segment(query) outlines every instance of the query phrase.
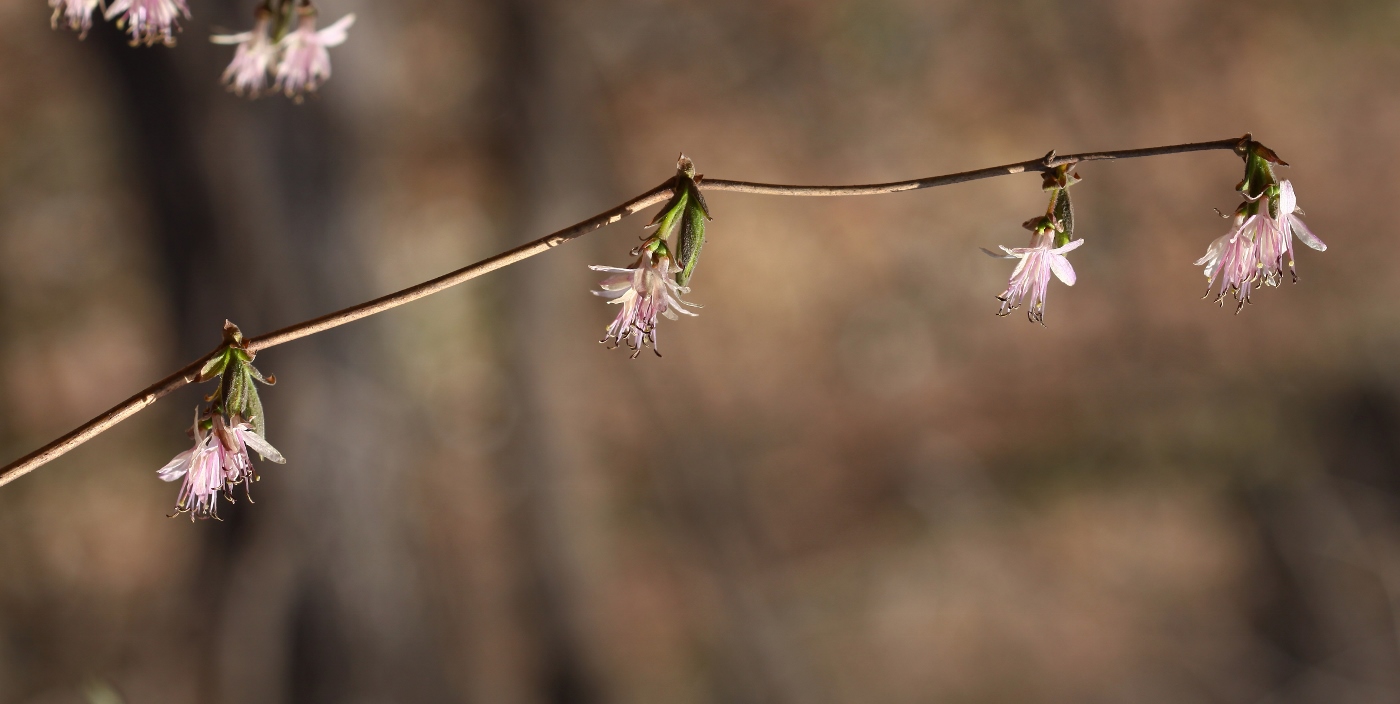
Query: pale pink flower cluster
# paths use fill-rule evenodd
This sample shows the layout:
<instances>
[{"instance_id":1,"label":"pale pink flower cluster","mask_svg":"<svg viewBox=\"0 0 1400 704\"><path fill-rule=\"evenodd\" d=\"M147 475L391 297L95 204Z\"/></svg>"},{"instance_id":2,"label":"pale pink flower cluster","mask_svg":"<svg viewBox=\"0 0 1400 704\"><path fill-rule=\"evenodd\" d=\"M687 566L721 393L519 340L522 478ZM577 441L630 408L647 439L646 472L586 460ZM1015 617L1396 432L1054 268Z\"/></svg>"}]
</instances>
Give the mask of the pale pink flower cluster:
<instances>
[{"instance_id":1,"label":"pale pink flower cluster","mask_svg":"<svg viewBox=\"0 0 1400 704\"><path fill-rule=\"evenodd\" d=\"M277 42L273 42L270 33L270 18L261 13L252 31L233 35L218 35L212 38L215 43L238 45L234 58L223 75L223 80L235 93L256 97L266 89L269 73L275 74L275 89L283 92L289 97L296 97L307 91L314 91L331 76L331 67L328 48L340 45L348 38L347 31L356 19L352 14L321 30L316 30L316 15L308 12L301 17L297 28Z\"/></svg>"},{"instance_id":2,"label":"pale pink flower cluster","mask_svg":"<svg viewBox=\"0 0 1400 704\"><path fill-rule=\"evenodd\" d=\"M1083 239L1071 241L1060 247L1053 247L1056 231L1052 228L1041 228L1034 232L1030 246L1023 248L999 247L1006 253L1004 258L1020 259L1010 276L1007 289L996 297L1002 302L997 314L1003 317L1025 303L1029 321L1043 323L1044 310L1050 279L1052 274L1066 285L1073 286L1077 277L1065 254L1083 245Z\"/></svg>"},{"instance_id":3,"label":"pale pink flower cluster","mask_svg":"<svg viewBox=\"0 0 1400 704\"><path fill-rule=\"evenodd\" d=\"M328 49L344 43L348 37L347 30L355 21L355 15L347 15L328 27L317 31L315 12L306 12L299 18L297 28L287 34L278 42L273 41L270 32L270 17L261 12L252 31L233 35L215 35L211 41L222 44L237 44L235 56L223 75L223 80L236 94L256 97L266 90L269 74L275 77L274 90L283 92L289 97L298 97L309 91L316 91L331 75L331 64Z\"/></svg>"},{"instance_id":4,"label":"pale pink flower cluster","mask_svg":"<svg viewBox=\"0 0 1400 704\"><path fill-rule=\"evenodd\" d=\"M63 22L70 30L78 32L80 38L84 38L93 25L92 17L99 4L99 0L49 0L49 4L54 10L51 21L52 28L57 29L61 17Z\"/></svg>"},{"instance_id":5,"label":"pale pink flower cluster","mask_svg":"<svg viewBox=\"0 0 1400 704\"><path fill-rule=\"evenodd\" d=\"M116 18L117 24L130 34L132 45L140 44L153 45L158 42L172 47L175 43L174 32L179 29L178 20L182 14L187 20L190 16L185 0L114 0L106 7L105 18L109 20Z\"/></svg>"},{"instance_id":6,"label":"pale pink flower cluster","mask_svg":"<svg viewBox=\"0 0 1400 704\"><path fill-rule=\"evenodd\" d=\"M1312 249L1324 252L1327 247L1301 220L1294 190L1290 181L1279 182L1277 200L1260 203L1256 214L1246 215L1242 210L1234 216L1230 230L1210 244L1205 255L1194 263L1203 267L1208 280L1207 297L1214 288L1217 302L1222 305L1228 295L1237 301L1236 313L1250 302L1253 291L1260 285L1276 286L1281 282L1285 264L1293 282L1297 280L1292 239L1296 238ZM1271 216L1271 209L1277 213L1277 217Z\"/></svg>"},{"instance_id":7,"label":"pale pink flower cluster","mask_svg":"<svg viewBox=\"0 0 1400 704\"><path fill-rule=\"evenodd\" d=\"M680 299L680 295L689 292L688 288L680 286L674 279L671 259L665 251L644 252L632 267L622 268L594 265L590 269L611 274L602 281L594 294L622 307L600 343L612 340L614 347L625 344L635 353L631 356L635 359L648 344L659 357L656 334L658 314L675 321L678 313L692 316L697 315L684 308L700 306Z\"/></svg>"},{"instance_id":8,"label":"pale pink flower cluster","mask_svg":"<svg viewBox=\"0 0 1400 704\"><path fill-rule=\"evenodd\" d=\"M242 422L229 426L224 423L222 416L215 416L213 429L206 434L198 421L193 428L195 447L178 455L157 472L162 480L169 482L185 478L176 501L176 513L189 512L192 518L217 518L218 495L221 491L232 502L232 490L239 482L245 485L245 493L257 476L248 453L249 447L266 460L278 463L286 462L281 454L246 423Z\"/></svg>"}]
</instances>

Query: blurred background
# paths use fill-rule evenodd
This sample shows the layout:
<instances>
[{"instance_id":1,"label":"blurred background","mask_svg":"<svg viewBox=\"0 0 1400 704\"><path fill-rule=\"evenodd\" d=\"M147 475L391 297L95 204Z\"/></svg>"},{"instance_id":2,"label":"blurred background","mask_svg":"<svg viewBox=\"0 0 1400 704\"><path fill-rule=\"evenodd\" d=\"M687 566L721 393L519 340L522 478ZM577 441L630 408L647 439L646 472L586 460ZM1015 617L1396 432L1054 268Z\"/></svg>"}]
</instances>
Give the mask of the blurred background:
<instances>
[{"instance_id":1,"label":"blurred background","mask_svg":"<svg viewBox=\"0 0 1400 704\"><path fill-rule=\"evenodd\" d=\"M216 523L167 519L177 492L154 471L188 444L183 432L204 388L188 388L0 493L0 702L679 702L1400 702L1400 273L1389 261L1400 139L1400 3L1371 1L817 0L322 0L322 22L359 15L324 90L304 103L234 98L217 81L232 52L205 37L251 25L252 0L194 0L177 48L130 48L108 23L85 40L50 28L42 0L0 0L0 429L5 462L32 450L215 346L225 317L257 334L424 280L600 212L668 178L682 150L709 176L794 183L852 183L910 178L1063 153L1254 135L1286 158L1310 225L1332 249L1299 251L1300 285L1262 291L1240 316L1199 299L1205 282L1193 262L1227 226L1211 210L1235 208L1241 160L1221 151L1081 167L1076 287L1052 284L1045 327L993 315L1011 266L976 251L1028 241L1019 224L1045 207L1034 175L875 198L799 199L713 193L709 244L692 284L701 317L661 324L662 359L604 350L596 341L616 311L591 295L590 263L626 264L649 213L422 302L261 354L271 441L289 457Z\"/></svg>"}]
</instances>

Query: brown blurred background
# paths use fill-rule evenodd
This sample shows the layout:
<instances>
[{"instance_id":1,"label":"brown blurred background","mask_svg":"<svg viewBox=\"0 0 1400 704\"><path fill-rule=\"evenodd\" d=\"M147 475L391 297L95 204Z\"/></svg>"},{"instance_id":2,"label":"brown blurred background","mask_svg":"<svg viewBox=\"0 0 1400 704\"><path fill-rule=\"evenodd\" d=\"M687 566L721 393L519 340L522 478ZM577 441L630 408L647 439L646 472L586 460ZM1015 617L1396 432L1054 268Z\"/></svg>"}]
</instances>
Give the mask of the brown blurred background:
<instances>
[{"instance_id":1,"label":"brown blurred background","mask_svg":"<svg viewBox=\"0 0 1400 704\"><path fill-rule=\"evenodd\" d=\"M1374 1L580 0L323 0L322 19L359 14L322 95L305 102L235 99L216 80L233 52L204 38L250 25L252 0L194 0L178 48L130 49L108 24L85 40L50 29L42 0L0 0L0 446L8 462L211 348L226 316L253 335L420 281L596 213L667 178L682 149L711 177L806 183L887 181L1069 152L1254 135L1286 157L1310 224L1332 249L1299 253L1302 284L1266 291L1239 317L1203 301L1197 258L1222 230L1242 165L1227 152L1083 166L1075 288L1052 285L1045 328L993 315L1010 266L976 250L1026 242L1020 223L1044 206L1033 175L883 197L816 200L713 194L710 242L692 285L702 316L661 326L663 357L632 361L595 343L615 311L590 295L589 263L625 264L644 216L406 308L262 354L271 439L288 457L218 523L166 519L176 492L153 472L187 443L182 431L203 389L187 389L0 493L0 702L655 702L1110 702L1400 702L1400 273L1390 260L1400 123L1400 4Z\"/></svg>"}]
</instances>

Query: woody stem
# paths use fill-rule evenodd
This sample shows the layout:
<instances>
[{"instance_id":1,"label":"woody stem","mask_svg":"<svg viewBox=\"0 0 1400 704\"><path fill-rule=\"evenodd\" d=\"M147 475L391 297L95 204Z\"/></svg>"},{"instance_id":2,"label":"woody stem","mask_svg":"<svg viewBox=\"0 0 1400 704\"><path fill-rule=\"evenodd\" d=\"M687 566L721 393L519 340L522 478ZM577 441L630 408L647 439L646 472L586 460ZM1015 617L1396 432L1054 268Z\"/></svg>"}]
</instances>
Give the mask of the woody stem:
<instances>
[{"instance_id":1,"label":"woody stem","mask_svg":"<svg viewBox=\"0 0 1400 704\"><path fill-rule=\"evenodd\" d=\"M661 184L609 210L541 238L406 289L249 339L246 348L251 354L396 308L545 252L567 242L617 222L644 209L668 200L673 194L674 177ZM827 197L897 193L1023 173L1046 173L1058 167L1086 162L1150 157L1198 151L1229 150L1242 153L1251 135L1237 138L1146 148L1056 156L1054 151L1040 158L993 167L889 183L843 186L770 184L720 179L704 179L698 182L702 190L782 196ZM177 389L195 382L203 365L223 350L221 346L66 434L0 469L0 487L50 462L109 429Z\"/></svg>"}]
</instances>

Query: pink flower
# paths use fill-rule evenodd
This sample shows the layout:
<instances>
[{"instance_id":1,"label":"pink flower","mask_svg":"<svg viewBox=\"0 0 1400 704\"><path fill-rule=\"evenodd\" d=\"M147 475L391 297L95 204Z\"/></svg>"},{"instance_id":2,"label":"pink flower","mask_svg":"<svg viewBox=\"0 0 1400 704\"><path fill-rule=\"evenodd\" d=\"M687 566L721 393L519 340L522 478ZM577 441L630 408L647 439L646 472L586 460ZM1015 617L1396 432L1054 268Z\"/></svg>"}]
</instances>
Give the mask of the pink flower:
<instances>
[{"instance_id":1,"label":"pink flower","mask_svg":"<svg viewBox=\"0 0 1400 704\"><path fill-rule=\"evenodd\" d=\"M593 265L591 269L612 274L603 280L594 294L622 307L601 342L613 341L615 347L625 344L635 352L631 357L636 358L649 343L659 357L656 335L657 318L658 314L672 320L678 319L677 313L694 316L685 306L696 307L700 306L680 299L680 295L690 291L675 282L672 273L672 261L663 248L653 252L644 251L631 268L621 268Z\"/></svg>"},{"instance_id":2,"label":"pink flower","mask_svg":"<svg viewBox=\"0 0 1400 704\"><path fill-rule=\"evenodd\" d=\"M99 4L99 0L49 0L49 5L55 9L51 21L52 27L56 29L59 24L60 17L63 17L64 23L73 31L79 32L80 39L85 37L92 25L92 15Z\"/></svg>"},{"instance_id":3,"label":"pink flower","mask_svg":"<svg viewBox=\"0 0 1400 704\"><path fill-rule=\"evenodd\" d=\"M118 16L117 25L125 29L131 36L132 45L144 43L149 47L159 41L167 46L172 46L176 43L172 32L178 30L178 21L180 14L189 19L190 15L185 0L115 0L106 8L105 17L110 20Z\"/></svg>"},{"instance_id":4,"label":"pink flower","mask_svg":"<svg viewBox=\"0 0 1400 704\"><path fill-rule=\"evenodd\" d=\"M1004 316L1024 303L1028 303L1028 320L1043 324L1043 314L1051 273L1066 285L1073 286L1076 281L1076 274L1064 254L1079 248L1084 243L1082 239L1071 241L1058 248L1052 248L1056 230L1052 228L1039 228L1034 231L1030 247L1022 248L999 247L1007 254L1003 258L1020 260L1011 274L1006 290L996 297L1002 302L997 315Z\"/></svg>"},{"instance_id":5,"label":"pink flower","mask_svg":"<svg viewBox=\"0 0 1400 704\"><path fill-rule=\"evenodd\" d=\"M328 48L340 45L346 41L348 28L355 22L354 14L348 15L322 30L316 31L316 13L312 10L301 15L297 29L289 33L281 40L282 58L276 69L276 88L285 92L288 97L300 96L303 92L314 91L331 76L331 66Z\"/></svg>"},{"instance_id":6,"label":"pink flower","mask_svg":"<svg viewBox=\"0 0 1400 704\"><path fill-rule=\"evenodd\" d=\"M1216 302L1222 305L1226 295L1232 295L1237 302L1237 313L1250 301L1253 288L1263 280L1264 256L1276 256L1273 252L1278 247L1276 223L1269 215L1266 208L1261 207L1259 213L1247 216L1242 209L1235 214L1230 231L1210 244L1205 255L1194 263L1205 267L1204 272L1208 278L1207 297L1212 287L1217 287ZM1261 249L1269 249L1262 256Z\"/></svg>"},{"instance_id":7,"label":"pink flower","mask_svg":"<svg viewBox=\"0 0 1400 704\"><path fill-rule=\"evenodd\" d=\"M212 42L218 44L237 44L236 54L222 76L222 80L235 94L256 97L266 89L268 74L278 55L278 45L271 40L270 29L271 14L265 10L259 10L255 24L251 31L232 35L215 35L210 38Z\"/></svg>"},{"instance_id":8,"label":"pink flower","mask_svg":"<svg viewBox=\"0 0 1400 704\"><path fill-rule=\"evenodd\" d=\"M218 493L222 492L232 502L231 489L242 482L246 491L257 475L248 454L250 447L266 460L278 463L286 462L281 454L253 430L249 424L241 422L231 426L226 425L222 416L215 415L211 432L206 434L197 419L194 427L195 447L179 454L157 472L162 480L169 482L185 478L177 499L175 513L189 512L192 518L217 518Z\"/></svg>"},{"instance_id":9,"label":"pink flower","mask_svg":"<svg viewBox=\"0 0 1400 704\"><path fill-rule=\"evenodd\" d=\"M212 435L205 435L196 423L195 436L195 447L179 454L158 471L158 476L167 483L184 477L184 482L177 497L175 513L190 512L192 518L216 517L217 495L225 485L221 460Z\"/></svg>"}]
</instances>

